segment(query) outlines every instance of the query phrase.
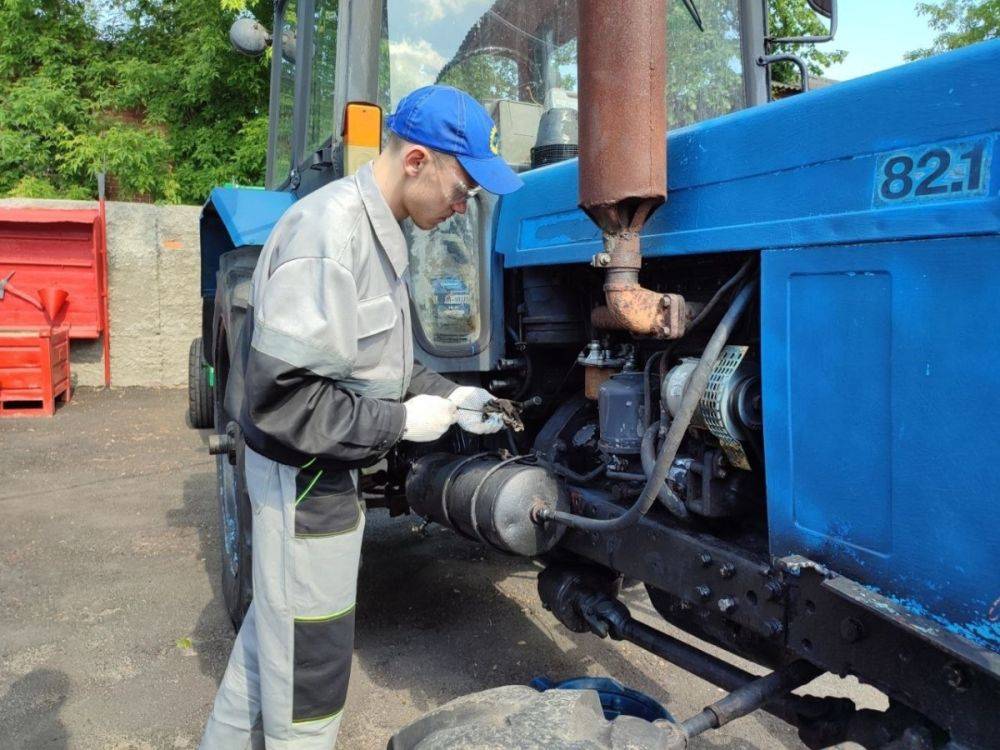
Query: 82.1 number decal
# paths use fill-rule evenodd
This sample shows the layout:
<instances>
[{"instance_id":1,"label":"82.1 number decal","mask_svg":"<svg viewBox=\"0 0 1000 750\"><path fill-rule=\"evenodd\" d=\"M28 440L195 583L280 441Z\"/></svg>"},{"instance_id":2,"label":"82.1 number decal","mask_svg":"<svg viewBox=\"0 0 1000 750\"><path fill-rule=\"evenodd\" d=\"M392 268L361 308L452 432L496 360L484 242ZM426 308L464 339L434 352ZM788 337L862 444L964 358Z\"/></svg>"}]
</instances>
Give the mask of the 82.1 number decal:
<instances>
[{"instance_id":1,"label":"82.1 number decal","mask_svg":"<svg viewBox=\"0 0 1000 750\"><path fill-rule=\"evenodd\" d=\"M985 138L925 146L880 154L877 160L874 196L873 203L877 208L909 203L973 197L987 195L993 144L992 138Z\"/></svg>"}]
</instances>

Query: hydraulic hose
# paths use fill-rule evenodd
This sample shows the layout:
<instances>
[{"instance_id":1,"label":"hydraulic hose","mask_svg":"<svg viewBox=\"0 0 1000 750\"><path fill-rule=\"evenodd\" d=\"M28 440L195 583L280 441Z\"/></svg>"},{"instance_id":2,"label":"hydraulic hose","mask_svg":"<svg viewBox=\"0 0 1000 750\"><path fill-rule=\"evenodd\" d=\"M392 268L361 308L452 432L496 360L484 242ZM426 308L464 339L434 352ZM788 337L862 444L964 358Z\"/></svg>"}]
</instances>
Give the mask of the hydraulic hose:
<instances>
[{"instance_id":1,"label":"hydraulic hose","mask_svg":"<svg viewBox=\"0 0 1000 750\"><path fill-rule=\"evenodd\" d=\"M683 438L707 386L709 377L714 365L740 317L746 308L756 285L752 280L742 287L713 333L698 364L692 374L672 423L665 438L659 454L640 495L632 506L621 515L611 519L595 519L559 511L546 507L540 509L535 516L536 522L550 521L585 531L611 531L629 527L634 524L649 511L656 499Z\"/></svg>"},{"instance_id":2,"label":"hydraulic hose","mask_svg":"<svg viewBox=\"0 0 1000 750\"><path fill-rule=\"evenodd\" d=\"M641 462L644 474L648 477L652 474L655 466L656 456L654 448L654 438L660 426L657 422L647 428L642 438L640 452ZM659 487L657 497L671 513L680 518L687 518L689 514L687 508L665 482Z\"/></svg>"},{"instance_id":3,"label":"hydraulic hose","mask_svg":"<svg viewBox=\"0 0 1000 750\"><path fill-rule=\"evenodd\" d=\"M735 274L720 287L705 306L691 322L687 324L686 331L690 332L704 321L724 294L725 294L743 279L749 271L755 259L756 258L752 257L747 260Z\"/></svg>"},{"instance_id":4,"label":"hydraulic hose","mask_svg":"<svg viewBox=\"0 0 1000 750\"><path fill-rule=\"evenodd\" d=\"M700 312L686 327L685 336L704 321L722 297L742 280L750 270L754 261L754 257L751 257L719 288ZM661 362L660 373L661 379L665 371L665 365L666 359L680 340L673 342L663 349L654 353L648 357L643 370L644 376L643 384L644 388L644 426L647 427L653 422L651 396L649 384L652 368L656 361Z\"/></svg>"}]
</instances>

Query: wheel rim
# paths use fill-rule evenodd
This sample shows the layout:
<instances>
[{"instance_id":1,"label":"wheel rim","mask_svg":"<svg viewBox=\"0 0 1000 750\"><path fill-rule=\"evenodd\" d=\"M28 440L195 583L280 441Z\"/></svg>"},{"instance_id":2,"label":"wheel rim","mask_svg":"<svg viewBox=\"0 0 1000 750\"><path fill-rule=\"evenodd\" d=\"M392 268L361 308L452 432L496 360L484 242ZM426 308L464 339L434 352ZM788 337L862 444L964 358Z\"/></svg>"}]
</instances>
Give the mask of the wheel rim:
<instances>
[{"instance_id":1,"label":"wheel rim","mask_svg":"<svg viewBox=\"0 0 1000 750\"><path fill-rule=\"evenodd\" d=\"M223 564L232 578L236 578L240 570L239 547L239 522L236 505L236 467L230 463L227 454L217 456L217 482L223 552ZM216 405L216 424L218 425L222 418L218 405Z\"/></svg>"}]
</instances>

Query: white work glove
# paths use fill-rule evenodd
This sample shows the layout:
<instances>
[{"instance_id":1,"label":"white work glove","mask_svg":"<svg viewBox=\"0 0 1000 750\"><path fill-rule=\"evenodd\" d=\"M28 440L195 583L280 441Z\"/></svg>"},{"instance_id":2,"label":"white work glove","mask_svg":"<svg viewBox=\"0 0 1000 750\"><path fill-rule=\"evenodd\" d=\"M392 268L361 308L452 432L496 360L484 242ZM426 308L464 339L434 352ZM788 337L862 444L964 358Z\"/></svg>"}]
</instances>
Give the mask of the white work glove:
<instances>
[{"instance_id":1,"label":"white work glove","mask_svg":"<svg viewBox=\"0 0 1000 750\"><path fill-rule=\"evenodd\" d=\"M418 395L406 401L403 405L406 411L405 424L401 439L414 442L429 442L441 437L456 420L456 407L450 400L441 397L430 395Z\"/></svg>"},{"instance_id":2,"label":"white work glove","mask_svg":"<svg viewBox=\"0 0 1000 750\"><path fill-rule=\"evenodd\" d=\"M486 390L481 388L468 386L459 386L448 396L448 400L458 407L457 422L462 429L473 434L494 434L503 428L503 422L499 414L491 414L484 420L482 412L483 407L495 397Z\"/></svg>"}]
</instances>

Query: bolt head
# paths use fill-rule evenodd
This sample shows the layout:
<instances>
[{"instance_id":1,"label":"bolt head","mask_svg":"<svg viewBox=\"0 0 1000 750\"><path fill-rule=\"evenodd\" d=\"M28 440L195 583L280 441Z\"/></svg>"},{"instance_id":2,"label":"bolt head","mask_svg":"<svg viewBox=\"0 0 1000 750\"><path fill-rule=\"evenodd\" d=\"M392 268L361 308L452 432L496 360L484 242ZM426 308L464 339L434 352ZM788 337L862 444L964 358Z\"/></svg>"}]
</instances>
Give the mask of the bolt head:
<instances>
[{"instance_id":1,"label":"bolt head","mask_svg":"<svg viewBox=\"0 0 1000 750\"><path fill-rule=\"evenodd\" d=\"M842 640L846 643L854 643L862 639L865 634L864 628L861 622L853 618L846 618L840 622L840 633Z\"/></svg>"},{"instance_id":2,"label":"bolt head","mask_svg":"<svg viewBox=\"0 0 1000 750\"><path fill-rule=\"evenodd\" d=\"M960 665L954 662L947 665L944 671L947 684L955 690L963 691L969 688L969 677L964 668Z\"/></svg>"},{"instance_id":3,"label":"bolt head","mask_svg":"<svg viewBox=\"0 0 1000 750\"><path fill-rule=\"evenodd\" d=\"M783 587L779 581L771 579L764 584L764 588L767 593L767 598L772 601L780 598L783 592Z\"/></svg>"},{"instance_id":4,"label":"bolt head","mask_svg":"<svg viewBox=\"0 0 1000 750\"><path fill-rule=\"evenodd\" d=\"M775 619L770 619L763 624L768 637L773 637L783 633L783 626L781 622Z\"/></svg>"},{"instance_id":5,"label":"bolt head","mask_svg":"<svg viewBox=\"0 0 1000 750\"><path fill-rule=\"evenodd\" d=\"M723 597L718 602L718 606L721 611L726 614L730 614L736 610L738 606L738 603L734 597Z\"/></svg>"},{"instance_id":6,"label":"bolt head","mask_svg":"<svg viewBox=\"0 0 1000 750\"><path fill-rule=\"evenodd\" d=\"M711 555L707 552L702 552L699 556L700 564L701 562L702 567L709 567L713 564L713 559Z\"/></svg>"},{"instance_id":7,"label":"bolt head","mask_svg":"<svg viewBox=\"0 0 1000 750\"><path fill-rule=\"evenodd\" d=\"M719 571L720 575L725 579L732 578L736 573L735 566L731 563L725 563L719 567Z\"/></svg>"},{"instance_id":8,"label":"bolt head","mask_svg":"<svg viewBox=\"0 0 1000 750\"><path fill-rule=\"evenodd\" d=\"M695 592L699 599L703 601L707 601L711 596L711 590L709 586L705 585L700 585L695 588Z\"/></svg>"}]
</instances>

